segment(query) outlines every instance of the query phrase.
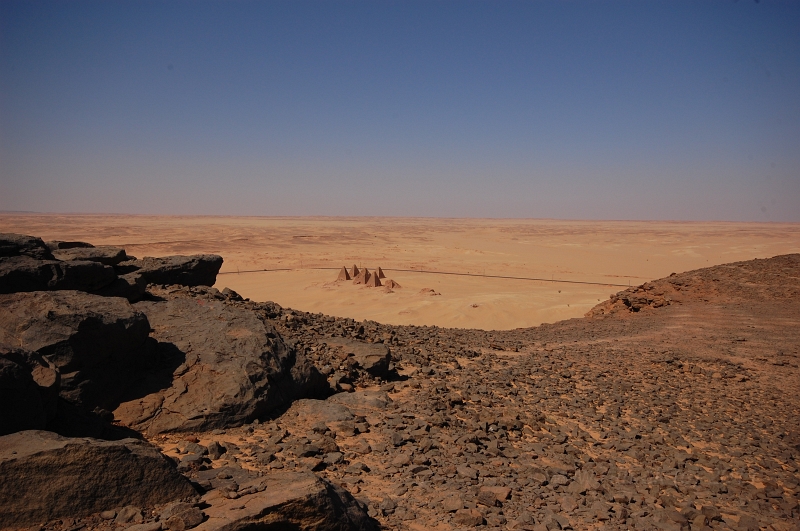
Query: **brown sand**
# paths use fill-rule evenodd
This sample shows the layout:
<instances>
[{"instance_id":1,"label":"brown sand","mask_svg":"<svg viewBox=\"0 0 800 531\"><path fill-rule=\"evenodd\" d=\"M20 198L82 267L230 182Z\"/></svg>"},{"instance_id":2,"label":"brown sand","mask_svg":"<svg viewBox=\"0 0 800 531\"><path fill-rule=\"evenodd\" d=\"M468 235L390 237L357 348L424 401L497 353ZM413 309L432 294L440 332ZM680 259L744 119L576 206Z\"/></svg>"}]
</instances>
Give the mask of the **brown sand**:
<instances>
[{"instance_id":1,"label":"brown sand","mask_svg":"<svg viewBox=\"0 0 800 531\"><path fill-rule=\"evenodd\" d=\"M52 215L0 214L0 231L30 234L50 239L91 241L95 244L119 245L135 256L206 253L219 253L226 259L216 287L229 287L254 300L272 300L286 307L393 324L417 324L492 329L523 327L579 316L623 287L404 272L398 269L409 269L629 285L692 269L730 262L800 252L800 224L707 222L703 223L409 218L309 218ZM354 264L374 270L381 266L387 278L399 282L401 289L372 288L335 281L340 268ZM246 273L242 271L286 268L290 271ZM425 287L441 295L424 294Z\"/></svg>"}]
</instances>

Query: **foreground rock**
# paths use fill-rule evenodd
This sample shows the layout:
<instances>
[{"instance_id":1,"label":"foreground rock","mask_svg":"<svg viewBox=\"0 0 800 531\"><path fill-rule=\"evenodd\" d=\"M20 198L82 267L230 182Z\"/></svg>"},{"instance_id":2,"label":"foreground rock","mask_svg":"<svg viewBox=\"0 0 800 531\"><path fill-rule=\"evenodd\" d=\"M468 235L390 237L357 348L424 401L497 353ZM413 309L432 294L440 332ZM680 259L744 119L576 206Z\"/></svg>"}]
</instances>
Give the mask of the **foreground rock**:
<instances>
[{"instance_id":1,"label":"foreground rock","mask_svg":"<svg viewBox=\"0 0 800 531\"><path fill-rule=\"evenodd\" d=\"M307 396L325 396L328 386L323 376L302 356L286 345L271 325L263 323L253 312L217 301L188 298L176 298L168 301L138 303L133 307L146 314L154 330L153 337L159 341L158 356L161 365L151 372L143 383L129 392L129 399L124 401L115 412L115 416L128 426L152 434L164 432L221 428L238 425L262 417L296 398Z\"/></svg>"},{"instance_id":2,"label":"foreground rock","mask_svg":"<svg viewBox=\"0 0 800 531\"><path fill-rule=\"evenodd\" d=\"M122 391L135 377L139 366L143 363L142 350L151 328L144 314L136 310L124 299L103 297L76 291L56 291L0 295L0 343L36 352L54 364L61 374L61 397L90 410L96 407L113 408Z\"/></svg>"},{"instance_id":3,"label":"foreground rock","mask_svg":"<svg viewBox=\"0 0 800 531\"><path fill-rule=\"evenodd\" d=\"M91 261L73 261L65 262L54 260L40 260L25 256L17 256L0 258L0 293L9 293L54 290L67 290L94 291L99 290L113 283L117 276L112 267Z\"/></svg>"},{"instance_id":4,"label":"foreground rock","mask_svg":"<svg viewBox=\"0 0 800 531\"><path fill-rule=\"evenodd\" d=\"M41 239L36 237L12 233L0 233L0 257L4 257L27 256L35 259L44 260L53 260L54 258L49 248Z\"/></svg>"},{"instance_id":5,"label":"foreground rock","mask_svg":"<svg viewBox=\"0 0 800 531\"><path fill-rule=\"evenodd\" d=\"M98 262L105 265L114 266L129 259L124 249L111 246L101 246L93 247L76 247L63 249L53 250L53 255L56 259L64 261L89 261Z\"/></svg>"},{"instance_id":6,"label":"foreground rock","mask_svg":"<svg viewBox=\"0 0 800 531\"><path fill-rule=\"evenodd\" d=\"M140 274L148 284L159 284L164 285L177 284L187 286L212 286L216 281L216 277L223 263L223 258L217 255L205 254L203 255L181 256L179 255L155 258L151 257L146 257L140 260L132 260L124 262L118 265L118 271L122 274L136 272Z\"/></svg>"},{"instance_id":7,"label":"foreground rock","mask_svg":"<svg viewBox=\"0 0 800 531\"><path fill-rule=\"evenodd\" d=\"M138 506L159 504L194 496L196 492L188 481L180 475L166 458L150 444L130 439L112 442L89 439L68 439L49 432L37 431L24 431L0 437L0 508L0 528L28 526L55 518L80 516L124 506Z\"/></svg>"},{"instance_id":8,"label":"foreground rock","mask_svg":"<svg viewBox=\"0 0 800 531\"><path fill-rule=\"evenodd\" d=\"M308 472L272 472L266 476L239 486L239 492L245 493L229 500L221 490L214 490L203 497L202 502L209 505L204 511L209 519L195 529L202 531L235 531L247 529L301 529L311 531L378 530L375 522L369 518L364 509L347 491Z\"/></svg>"}]
</instances>

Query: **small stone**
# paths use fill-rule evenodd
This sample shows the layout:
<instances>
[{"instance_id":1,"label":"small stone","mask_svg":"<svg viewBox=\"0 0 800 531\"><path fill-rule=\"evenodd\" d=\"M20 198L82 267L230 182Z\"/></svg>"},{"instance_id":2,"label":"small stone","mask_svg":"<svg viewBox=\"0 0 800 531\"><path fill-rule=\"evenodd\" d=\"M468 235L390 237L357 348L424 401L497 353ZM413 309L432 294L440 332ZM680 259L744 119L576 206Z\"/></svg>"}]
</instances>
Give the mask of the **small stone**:
<instances>
[{"instance_id":1,"label":"small stone","mask_svg":"<svg viewBox=\"0 0 800 531\"><path fill-rule=\"evenodd\" d=\"M132 506L126 506L119 511L114 522L118 524L123 524L133 522L139 523L143 521L143 516L141 511L139 508Z\"/></svg>"},{"instance_id":2,"label":"small stone","mask_svg":"<svg viewBox=\"0 0 800 531\"><path fill-rule=\"evenodd\" d=\"M462 499L458 496L453 495L446 498L442 501L444 512L455 512L459 510L464 508L464 503Z\"/></svg>"},{"instance_id":3,"label":"small stone","mask_svg":"<svg viewBox=\"0 0 800 531\"><path fill-rule=\"evenodd\" d=\"M467 527L475 527L483 524L484 520L483 515L476 509L459 509L455 514L452 521L457 525Z\"/></svg>"},{"instance_id":4,"label":"small stone","mask_svg":"<svg viewBox=\"0 0 800 531\"><path fill-rule=\"evenodd\" d=\"M457 473L462 476L469 479L477 479L478 475L478 470L473 469L466 465L460 465L456 467Z\"/></svg>"}]
</instances>

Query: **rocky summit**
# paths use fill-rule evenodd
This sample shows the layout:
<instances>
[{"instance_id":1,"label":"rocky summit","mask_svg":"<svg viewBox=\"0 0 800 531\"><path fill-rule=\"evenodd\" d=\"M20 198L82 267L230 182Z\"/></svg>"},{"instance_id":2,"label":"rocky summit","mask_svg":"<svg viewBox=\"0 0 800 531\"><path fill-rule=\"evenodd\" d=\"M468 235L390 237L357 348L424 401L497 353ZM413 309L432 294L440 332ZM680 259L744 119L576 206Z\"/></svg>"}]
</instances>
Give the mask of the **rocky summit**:
<instances>
[{"instance_id":1,"label":"rocky summit","mask_svg":"<svg viewBox=\"0 0 800 531\"><path fill-rule=\"evenodd\" d=\"M0 244L0 527L56 531L103 530L156 531L266 529L353 530L496 529L550 531L559 529L788 531L800 529L800 415L800 255L787 255L679 273L613 294L583 317L527 329L493 331L386 325L294 310L269 302L254 302L213 286L223 258L211 255L135 259L118 247L95 247L85 242L46 242L32 236L2 234Z\"/></svg>"}]
</instances>

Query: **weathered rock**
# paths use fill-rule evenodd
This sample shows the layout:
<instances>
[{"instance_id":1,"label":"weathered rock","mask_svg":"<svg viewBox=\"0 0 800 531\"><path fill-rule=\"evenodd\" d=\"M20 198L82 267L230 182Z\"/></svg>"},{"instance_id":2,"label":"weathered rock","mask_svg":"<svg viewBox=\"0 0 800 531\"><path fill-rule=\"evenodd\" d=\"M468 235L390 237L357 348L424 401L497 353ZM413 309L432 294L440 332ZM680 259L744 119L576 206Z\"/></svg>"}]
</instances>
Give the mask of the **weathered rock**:
<instances>
[{"instance_id":1,"label":"weathered rock","mask_svg":"<svg viewBox=\"0 0 800 531\"><path fill-rule=\"evenodd\" d=\"M204 255L155 257L145 257L140 260L131 260L123 262L117 265L117 269L120 274L138 272L148 284L177 284L189 286L197 286L201 285L212 286L216 281L216 277L223 263L222 256L206 254Z\"/></svg>"},{"instance_id":2,"label":"weathered rock","mask_svg":"<svg viewBox=\"0 0 800 531\"><path fill-rule=\"evenodd\" d=\"M60 380L60 375L53 365L36 353L0 345L0 436L18 431L34 429L45 429L48 422L55 417Z\"/></svg>"},{"instance_id":3,"label":"weathered rock","mask_svg":"<svg viewBox=\"0 0 800 531\"><path fill-rule=\"evenodd\" d=\"M109 297L123 297L132 302L140 301L145 294L147 286L147 282L143 276L138 272L134 272L119 276L110 284L94 292L99 295Z\"/></svg>"},{"instance_id":4,"label":"weathered rock","mask_svg":"<svg viewBox=\"0 0 800 531\"><path fill-rule=\"evenodd\" d=\"M97 262L75 261L65 262L53 260L40 260L25 256L16 256L0 258L0 293L9 293L54 290L71 290L92 291L100 289L114 282L116 275L112 267L101 264Z\"/></svg>"},{"instance_id":5,"label":"weathered rock","mask_svg":"<svg viewBox=\"0 0 800 531\"><path fill-rule=\"evenodd\" d=\"M101 246L93 247L75 247L71 248L54 250L52 253L57 260L68 261L87 261L98 262L107 265L114 266L124 261L128 260L125 250L121 248L110 246Z\"/></svg>"},{"instance_id":6,"label":"weathered rock","mask_svg":"<svg viewBox=\"0 0 800 531\"><path fill-rule=\"evenodd\" d=\"M369 343L342 338L326 338L324 341L328 346L341 349L342 353L342 357L352 357L358 366L362 368L374 376L383 377L387 376L389 372L389 364L391 359L388 347L380 343Z\"/></svg>"},{"instance_id":7,"label":"weathered rock","mask_svg":"<svg viewBox=\"0 0 800 531\"><path fill-rule=\"evenodd\" d=\"M368 517L363 507L345 490L319 478L310 472L273 472L251 484L240 485L240 491L257 491L234 499L228 499L218 490L211 491L203 497L202 502L209 505L203 510L209 518L197 527L197 531L236 531L248 529L300 529L312 531L378 530L377 523Z\"/></svg>"},{"instance_id":8,"label":"weathered rock","mask_svg":"<svg viewBox=\"0 0 800 531\"><path fill-rule=\"evenodd\" d=\"M41 239L36 237L12 233L0 233L0 257L26 256L40 260L54 260L53 256L50 250L47 246Z\"/></svg>"},{"instance_id":9,"label":"weathered rock","mask_svg":"<svg viewBox=\"0 0 800 531\"><path fill-rule=\"evenodd\" d=\"M374 409L381 410L385 409L392 401L386 392L381 391L362 390L350 393L339 393L327 398L329 402L340 404L353 408L360 409Z\"/></svg>"},{"instance_id":10,"label":"weathered rock","mask_svg":"<svg viewBox=\"0 0 800 531\"><path fill-rule=\"evenodd\" d=\"M168 459L147 442L130 439L111 442L92 439L72 439L41 431L24 431L0 437L0 507L0 528L26 526L56 518L81 516L126 505L142 506L160 504L196 495L190 483L177 472Z\"/></svg>"},{"instance_id":11,"label":"weathered rock","mask_svg":"<svg viewBox=\"0 0 800 531\"><path fill-rule=\"evenodd\" d=\"M135 310L123 299L102 297L76 291L57 291L0 295L0 343L37 352L54 364L61 374L61 397L90 410L96 407L112 409L125 386L135 379L138 367L142 364L141 351L151 328L144 314Z\"/></svg>"},{"instance_id":12,"label":"weathered rock","mask_svg":"<svg viewBox=\"0 0 800 531\"><path fill-rule=\"evenodd\" d=\"M95 246L90 243L79 241L64 241L54 240L45 242L45 244L51 251L71 249L80 248L92 248Z\"/></svg>"},{"instance_id":13,"label":"weathered rock","mask_svg":"<svg viewBox=\"0 0 800 531\"><path fill-rule=\"evenodd\" d=\"M350 409L345 406L324 400L308 399L304 399L295 401L290 408L283 414L281 418L292 419L296 418L306 425L311 426L323 424L332 431L337 433L348 432L352 434L354 427L354 421L355 417Z\"/></svg>"},{"instance_id":14,"label":"weathered rock","mask_svg":"<svg viewBox=\"0 0 800 531\"><path fill-rule=\"evenodd\" d=\"M128 426L151 433L197 429L212 429L239 425L264 416L296 398L306 396L325 396L327 384L323 376L302 356L286 345L270 324L262 323L253 312L217 301L199 299L177 298L168 301L136 303L133 308L146 314L155 331L152 336L159 341L156 358L161 362L141 384L131 389L115 413L116 418Z\"/></svg>"}]
</instances>

